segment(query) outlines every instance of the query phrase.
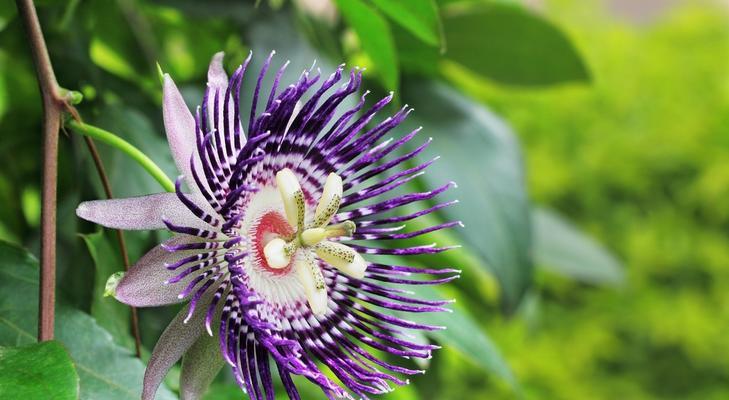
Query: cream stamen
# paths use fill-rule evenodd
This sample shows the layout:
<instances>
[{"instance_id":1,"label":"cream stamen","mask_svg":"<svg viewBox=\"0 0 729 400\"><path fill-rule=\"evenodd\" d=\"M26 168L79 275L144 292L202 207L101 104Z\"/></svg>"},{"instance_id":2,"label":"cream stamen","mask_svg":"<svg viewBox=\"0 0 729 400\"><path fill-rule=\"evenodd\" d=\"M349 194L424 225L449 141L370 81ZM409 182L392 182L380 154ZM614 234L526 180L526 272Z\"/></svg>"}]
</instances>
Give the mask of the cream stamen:
<instances>
[{"instance_id":1,"label":"cream stamen","mask_svg":"<svg viewBox=\"0 0 729 400\"><path fill-rule=\"evenodd\" d=\"M295 267L298 280L303 286L311 310L316 316L324 315L328 309L327 305L328 299L326 285L323 276L319 267L311 254L307 252L296 261Z\"/></svg>"},{"instance_id":2,"label":"cream stamen","mask_svg":"<svg viewBox=\"0 0 729 400\"><path fill-rule=\"evenodd\" d=\"M323 315L327 310L327 289L321 269L314 257L314 252L321 259L344 273L358 279L363 278L367 265L362 256L350 247L340 243L328 241L329 238L351 236L357 227L353 221L345 221L328 226L331 219L339 210L343 193L343 185L341 177L334 173L330 173L326 180L321 198L316 207L314 218L308 229L303 229L306 209L303 192L297 178L290 169L286 168L276 173L276 181L283 203L285 214L290 225L295 228L296 235L289 241L279 238L272 239L264 248L264 254L270 267L279 269L288 266L292 258L299 249L303 250L295 259L295 267L297 278L303 287L311 310L316 315Z\"/></svg>"}]
</instances>

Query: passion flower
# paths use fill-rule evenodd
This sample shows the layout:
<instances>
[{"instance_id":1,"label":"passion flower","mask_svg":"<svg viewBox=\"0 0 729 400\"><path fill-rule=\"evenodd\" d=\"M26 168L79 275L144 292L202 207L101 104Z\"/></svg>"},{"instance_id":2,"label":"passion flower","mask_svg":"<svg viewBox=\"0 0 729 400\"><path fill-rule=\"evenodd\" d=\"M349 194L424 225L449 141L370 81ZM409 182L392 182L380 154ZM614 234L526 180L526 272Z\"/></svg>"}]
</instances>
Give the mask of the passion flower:
<instances>
[{"instance_id":1,"label":"passion flower","mask_svg":"<svg viewBox=\"0 0 729 400\"><path fill-rule=\"evenodd\" d=\"M419 129L393 139L382 139L412 111L406 106L375 125L372 120L392 99L392 94L365 109L365 93L353 108L342 110L343 101L358 91L362 78L361 69L351 69L347 82L335 88L342 77L343 65L323 81L309 69L296 82L279 91L279 85L286 63L277 73L267 98L259 104L262 84L274 53L267 59L258 77L245 130L240 107L241 82L251 59L250 55L229 80L222 66L223 53L213 56L203 101L193 117L171 77L164 75L163 118L172 155L182 176L176 181L176 192L121 199L83 202L76 211L79 217L114 229L167 229L175 235L146 254L111 288L119 301L144 308L186 301L190 304L171 322L155 346L145 374L142 398L152 399L169 368L184 356L180 384L182 398L198 398L226 361L241 387L253 399L274 399L271 365L275 366L289 398L300 399L291 375L301 375L318 385L329 399L391 392L391 384L407 384L399 376L424 372L396 365L381 358L385 353L404 358L429 358L436 345L415 342L406 331L443 329L407 320L402 314L444 311L447 301L419 299L402 286L445 283L457 277L457 269L429 269L376 262L377 255L405 256L443 252L448 247L423 246L397 247L397 241L461 224L450 222L411 232L403 232L406 222L455 203L431 201L454 183L423 192L402 194L402 188L436 160L418 164L411 161L430 143L430 139L408 152L400 148L418 135ZM436 277L429 279L411 279L416 273ZM407 204L410 212L399 212Z\"/></svg>"}]
</instances>

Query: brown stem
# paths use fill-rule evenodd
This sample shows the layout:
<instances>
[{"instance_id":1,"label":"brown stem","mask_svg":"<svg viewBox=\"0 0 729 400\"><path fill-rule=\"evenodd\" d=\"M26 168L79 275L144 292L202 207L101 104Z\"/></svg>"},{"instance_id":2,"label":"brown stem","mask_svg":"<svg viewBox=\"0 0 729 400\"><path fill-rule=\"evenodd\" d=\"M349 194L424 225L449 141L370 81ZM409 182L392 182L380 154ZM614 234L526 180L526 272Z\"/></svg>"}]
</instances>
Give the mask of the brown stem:
<instances>
[{"instance_id":1,"label":"brown stem","mask_svg":"<svg viewBox=\"0 0 729 400\"><path fill-rule=\"evenodd\" d=\"M68 111L75 119L80 119L77 112L61 94L50 59L35 8L32 0L15 0L25 28L33 57L42 98L44 115L43 126L44 143L43 150L41 230L41 263L39 297L38 336L39 341L52 340L54 335L56 240L57 161L58 155L58 136L64 110ZM109 181L98 152L92 139L85 136L86 144L91 154L108 198L113 197ZM136 307L131 307L132 328L135 340L136 356L140 356L141 345ZM117 238L125 270L130 266L129 259L122 231L117 230Z\"/></svg>"},{"instance_id":2,"label":"brown stem","mask_svg":"<svg viewBox=\"0 0 729 400\"><path fill-rule=\"evenodd\" d=\"M55 276L56 250L56 214L58 137L63 109L63 100L59 94L58 86L48 53L34 4L32 0L15 0L24 26L33 57L43 103L43 132L44 142L43 147L41 231L41 263L39 297L38 341L52 340L54 335Z\"/></svg>"},{"instance_id":3,"label":"brown stem","mask_svg":"<svg viewBox=\"0 0 729 400\"><path fill-rule=\"evenodd\" d=\"M102 161L94 142L91 138L84 136L85 142L93 160L107 198L112 199L113 195L110 182L107 175ZM131 307L131 327L135 342L135 352L137 357L141 357L141 342L137 310L135 307ZM115 230L117 240L119 247L122 260L125 271L129 269L130 263L127 248L122 230Z\"/></svg>"}]
</instances>

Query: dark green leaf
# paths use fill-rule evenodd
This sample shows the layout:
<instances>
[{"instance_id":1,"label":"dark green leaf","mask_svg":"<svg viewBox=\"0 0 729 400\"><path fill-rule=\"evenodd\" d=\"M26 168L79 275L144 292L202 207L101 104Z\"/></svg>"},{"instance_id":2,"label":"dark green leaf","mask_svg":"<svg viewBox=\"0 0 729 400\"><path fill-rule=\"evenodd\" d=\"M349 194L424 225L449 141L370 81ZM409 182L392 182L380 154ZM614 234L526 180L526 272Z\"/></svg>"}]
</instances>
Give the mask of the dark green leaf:
<instances>
[{"instance_id":1,"label":"dark green leaf","mask_svg":"<svg viewBox=\"0 0 729 400\"><path fill-rule=\"evenodd\" d=\"M79 388L79 379L71 359L65 348L58 341L49 341L20 347L0 347L0 398L32 400L36 399L73 400L78 398Z\"/></svg>"},{"instance_id":2,"label":"dark green leaf","mask_svg":"<svg viewBox=\"0 0 729 400\"><path fill-rule=\"evenodd\" d=\"M129 349L133 349L134 343L130 333L130 312L129 307L117 301L113 297L105 296L106 288L106 283L109 277L115 273L124 270L119 252L113 248L104 234L103 229L95 233L81 236L84 241L94 263L95 269L94 287L92 297L91 314L99 325L108 331L118 343Z\"/></svg>"},{"instance_id":3,"label":"dark green leaf","mask_svg":"<svg viewBox=\"0 0 729 400\"><path fill-rule=\"evenodd\" d=\"M4 30L8 24L17 14L17 9L14 3L10 2L3 2L0 6L0 31Z\"/></svg>"},{"instance_id":4,"label":"dark green leaf","mask_svg":"<svg viewBox=\"0 0 729 400\"><path fill-rule=\"evenodd\" d=\"M440 62L443 56L438 48L426 44L415 37L403 28L397 25L393 25L392 30L397 49L400 66L404 75L413 76L436 77L440 75Z\"/></svg>"},{"instance_id":5,"label":"dark green leaf","mask_svg":"<svg viewBox=\"0 0 729 400\"><path fill-rule=\"evenodd\" d=\"M120 7L120 3L111 3L100 1L88 3L89 10L93 10L93 35L89 43L89 56L92 62L109 73L132 82L139 82L145 77L139 72L145 70L145 59L139 56L145 54L138 39L134 34L130 25L121 23L130 14L125 14ZM106 29L112 25L115 29Z\"/></svg>"},{"instance_id":6,"label":"dark green leaf","mask_svg":"<svg viewBox=\"0 0 729 400\"><path fill-rule=\"evenodd\" d=\"M439 17L437 7L433 0L402 0L398 1L380 0L371 0L381 11L394 21L424 42L432 46L439 46L441 42L441 31Z\"/></svg>"},{"instance_id":7,"label":"dark green leaf","mask_svg":"<svg viewBox=\"0 0 729 400\"><path fill-rule=\"evenodd\" d=\"M549 22L521 7L506 4L492 3L487 5L481 4L470 7L449 7L443 18L445 36L448 44L447 57L484 77L508 84L525 85L545 85L571 81L589 81L589 73L580 56L565 34Z\"/></svg>"},{"instance_id":8,"label":"dark green leaf","mask_svg":"<svg viewBox=\"0 0 729 400\"><path fill-rule=\"evenodd\" d=\"M581 281L597 284L619 284L623 279L623 267L610 252L580 231L561 216L547 209L538 208L533 211L534 221L534 245L536 262L545 268Z\"/></svg>"},{"instance_id":9,"label":"dark green leaf","mask_svg":"<svg viewBox=\"0 0 729 400\"><path fill-rule=\"evenodd\" d=\"M140 398L144 364L129 351L115 344L110 334L98 325L89 315L60 304L56 312L56 338L66 346L76 366L80 379L80 398L92 400L98 399L113 400L121 399L136 400ZM0 242L0 306L3 311L0 317L0 345L15 346L35 342L38 288L38 262L25 251L7 243ZM156 399L174 399L174 396L167 388L160 388Z\"/></svg>"},{"instance_id":10,"label":"dark green leaf","mask_svg":"<svg viewBox=\"0 0 729 400\"><path fill-rule=\"evenodd\" d=\"M127 79L134 80L138 75L133 66L128 63L126 57L119 53L115 47L105 41L101 38L96 37L92 39L89 50L91 60L100 67L113 74Z\"/></svg>"},{"instance_id":11,"label":"dark green leaf","mask_svg":"<svg viewBox=\"0 0 729 400\"><path fill-rule=\"evenodd\" d=\"M403 317L431 325L448 327L447 329L429 332L426 335L445 345L457 350L465 357L479 366L503 379L511 385L516 387L516 381L509 366L494 343L474 319L463 309L457 308L452 312L443 312L423 314L409 314ZM414 286L410 289L416 292L418 298L431 299L443 299L436 289L430 286Z\"/></svg>"},{"instance_id":12,"label":"dark green leaf","mask_svg":"<svg viewBox=\"0 0 729 400\"><path fill-rule=\"evenodd\" d=\"M399 72L398 61L393 38L387 21L375 10L360 0L337 0L337 4L344 18L356 33L364 51L372 60L379 76L387 89L396 90L399 84Z\"/></svg>"},{"instance_id":13,"label":"dark green leaf","mask_svg":"<svg viewBox=\"0 0 729 400\"><path fill-rule=\"evenodd\" d=\"M423 177L432 188L455 180L460 186L450 192L450 198L457 197L461 203L444 209L444 215L452 220L460 220L465 224L465 228L452 231L459 233L464 245L477 252L494 273L501 285L503 304L507 310L513 310L531 281L532 263L530 258L531 238L529 207L524 180L524 174L520 149L516 139L507 125L490 111L444 85L427 82L407 84L404 99L416 109L406 123L411 127L424 126L424 134L434 135L435 139L423 157L441 155L441 159Z\"/></svg>"}]
</instances>

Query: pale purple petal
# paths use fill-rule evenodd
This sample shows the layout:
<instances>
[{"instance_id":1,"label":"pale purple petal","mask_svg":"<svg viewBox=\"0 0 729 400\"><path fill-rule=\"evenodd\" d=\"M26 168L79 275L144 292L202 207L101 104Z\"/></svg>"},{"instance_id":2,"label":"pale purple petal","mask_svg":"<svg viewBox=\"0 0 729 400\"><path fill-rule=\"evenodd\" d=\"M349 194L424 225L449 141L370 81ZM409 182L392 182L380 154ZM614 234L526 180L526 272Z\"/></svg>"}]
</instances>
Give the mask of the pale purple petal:
<instances>
[{"instance_id":1,"label":"pale purple petal","mask_svg":"<svg viewBox=\"0 0 729 400\"><path fill-rule=\"evenodd\" d=\"M196 145L195 136L195 121L182 96L171 77L167 74L164 75L163 98L163 116L165 128L172 155L179 171L189 179L191 177L189 161L192 155ZM192 183L190 187L196 187Z\"/></svg>"},{"instance_id":2,"label":"pale purple petal","mask_svg":"<svg viewBox=\"0 0 729 400\"><path fill-rule=\"evenodd\" d=\"M189 350L185 354L183 358L180 379L180 396L182 400L194 400L201 399L202 396L225 363L219 351L219 338L206 334L202 334Z\"/></svg>"},{"instance_id":3,"label":"pale purple petal","mask_svg":"<svg viewBox=\"0 0 729 400\"><path fill-rule=\"evenodd\" d=\"M183 308L170 323L157 341L150 358L145 372L143 385L142 400L153 400L158 389L168 371L197 340L204 334L204 321L205 313L204 308L197 309L189 320L185 323L188 312L187 308ZM208 303L212 297L212 293L208 293L201 300Z\"/></svg>"},{"instance_id":4,"label":"pale purple petal","mask_svg":"<svg viewBox=\"0 0 729 400\"><path fill-rule=\"evenodd\" d=\"M181 302L185 299L178 297L195 275L191 275L174 284L164 284L167 280L177 276L178 272L170 270L164 265L174 264L191 253L184 251L169 252L165 247L200 241L194 237L181 235L168 240L161 245L155 247L146 254L133 266L129 270L119 282L116 287L114 295L117 300L129 305L139 307L147 307L173 304Z\"/></svg>"},{"instance_id":5,"label":"pale purple petal","mask_svg":"<svg viewBox=\"0 0 729 400\"><path fill-rule=\"evenodd\" d=\"M210 207L204 199L199 188L192 175L190 161L192 156L196 167L200 167L200 161L196 151L195 121L175 83L169 75L165 73L163 88L163 118L168 141L172 155L178 170L183 176L194 198L204 210L211 211Z\"/></svg>"},{"instance_id":6,"label":"pale purple petal","mask_svg":"<svg viewBox=\"0 0 729 400\"><path fill-rule=\"evenodd\" d=\"M224 52L217 52L213 57L210 63L208 71L208 84L212 87L219 88L223 90L227 89L228 83L228 78L222 64L224 56Z\"/></svg>"},{"instance_id":7,"label":"pale purple petal","mask_svg":"<svg viewBox=\"0 0 729 400\"><path fill-rule=\"evenodd\" d=\"M212 229L209 225L196 216L183 204L175 193L161 193L151 195L121 199L99 200L83 202L78 206L76 213L81 218L110 228L130 230L140 230L167 229L162 217L174 225L205 229Z\"/></svg>"}]
</instances>

